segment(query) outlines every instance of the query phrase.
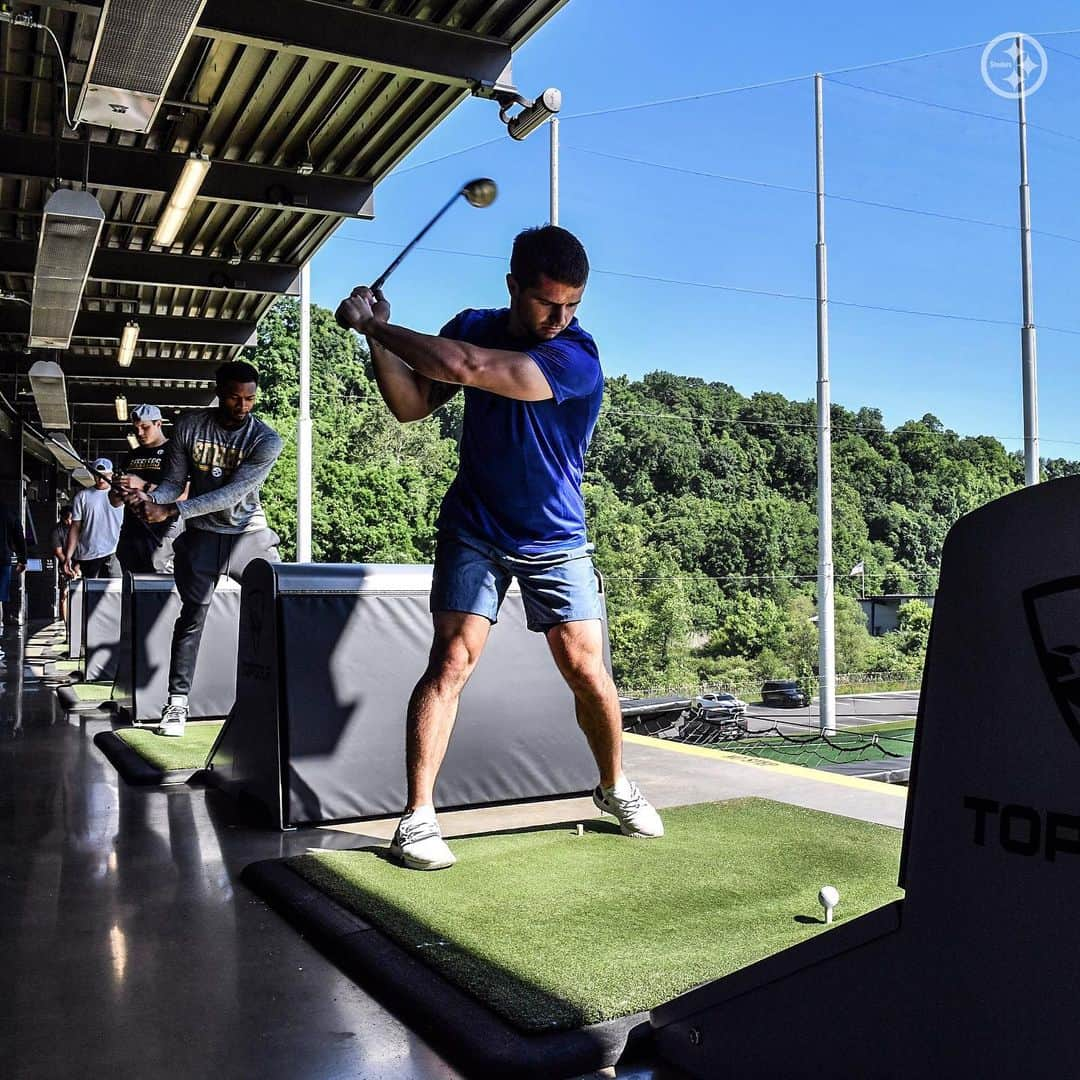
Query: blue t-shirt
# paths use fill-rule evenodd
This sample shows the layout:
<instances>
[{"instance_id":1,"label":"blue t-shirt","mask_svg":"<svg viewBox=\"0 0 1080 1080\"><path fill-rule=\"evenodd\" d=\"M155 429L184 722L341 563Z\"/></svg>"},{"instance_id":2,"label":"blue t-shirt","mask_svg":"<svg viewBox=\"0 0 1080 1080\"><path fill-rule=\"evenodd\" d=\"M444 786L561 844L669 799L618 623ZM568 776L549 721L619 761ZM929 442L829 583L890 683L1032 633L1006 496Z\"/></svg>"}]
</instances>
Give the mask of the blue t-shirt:
<instances>
[{"instance_id":1,"label":"blue t-shirt","mask_svg":"<svg viewBox=\"0 0 1080 1080\"><path fill-rule=\"evenodd\" d=\"M594 340L574 319L556 338L545 342L511 337L507 330L509 309L469 310L461 312L442 329L441 336L489 348L523 352L535 361L551 387L552 399L528 403L472 387L464 387L465 408L458 474L444 498L437 524L441 531L467 533L509 554L534 555L577 548L587 542L581 488L585 455L599 413L603 392L603 377Z\"/></svg>"}]
</instances>

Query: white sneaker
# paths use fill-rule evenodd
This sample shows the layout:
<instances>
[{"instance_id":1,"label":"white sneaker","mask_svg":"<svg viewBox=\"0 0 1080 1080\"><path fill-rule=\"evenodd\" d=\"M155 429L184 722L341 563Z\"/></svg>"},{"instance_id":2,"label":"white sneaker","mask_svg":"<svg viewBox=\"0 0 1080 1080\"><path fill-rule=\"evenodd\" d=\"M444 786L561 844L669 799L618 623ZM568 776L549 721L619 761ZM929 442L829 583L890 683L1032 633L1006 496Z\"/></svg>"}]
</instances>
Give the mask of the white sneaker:
<instances>
[{"instance_id":1,"label":"white sneaker","mask_svg":"<svg viewBox=\"0 0 1080 1080\"><path fill-rule=\"evenodd\" d=\"M649 838L662 837L664 833L663 822L655 809L644 797L635 783L623 778L612 788L601 788L598 784L592 795L594 803L600 810L617 818L623 835L636 838Z\"/></svg>"},{"instance_id":2,"label":"white sneaker","mask_svg":"<svg viewBox=\"0 0 1080 1080\"><path fill-rule=\"evenodd\" d=\"M450 867L456 862L456 858L442 838L433 808L426 807L405 814L400 821L390 845L390 854L400 860L405 867L418 870L436 870Z\"/></svg>"},{"instance_id":3,"label":"white sneaker","mask_svg":"<svg viewBox=\"0 0 1080 1080\"><path fill-rule=\"evenodd\" d=\"M185 729L185 724L188 714L188 708L182 705L168 704L162 708L161 720L156 730L156 734L171 737L183 737Z\"/></svg>"}]
</instances>

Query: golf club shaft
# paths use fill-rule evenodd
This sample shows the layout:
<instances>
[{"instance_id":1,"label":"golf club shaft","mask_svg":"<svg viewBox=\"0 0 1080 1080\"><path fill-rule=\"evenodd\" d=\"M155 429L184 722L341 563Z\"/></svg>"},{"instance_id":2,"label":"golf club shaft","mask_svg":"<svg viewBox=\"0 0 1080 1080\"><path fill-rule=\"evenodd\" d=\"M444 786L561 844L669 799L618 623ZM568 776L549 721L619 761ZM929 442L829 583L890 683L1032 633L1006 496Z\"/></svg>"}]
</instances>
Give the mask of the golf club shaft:
<instances>
[{"instance_id":1,"label":"golf club shaft","mask_svg":"<svg viewBox=\"0 0 1080 1080\"><path fill-rule=\"evenodd\" d=\"M380 289L393 272L415 246L463 193L463 189L459 189L406 246L372 285L371 287L373 291Z\"/></svg>"}]
</instances>

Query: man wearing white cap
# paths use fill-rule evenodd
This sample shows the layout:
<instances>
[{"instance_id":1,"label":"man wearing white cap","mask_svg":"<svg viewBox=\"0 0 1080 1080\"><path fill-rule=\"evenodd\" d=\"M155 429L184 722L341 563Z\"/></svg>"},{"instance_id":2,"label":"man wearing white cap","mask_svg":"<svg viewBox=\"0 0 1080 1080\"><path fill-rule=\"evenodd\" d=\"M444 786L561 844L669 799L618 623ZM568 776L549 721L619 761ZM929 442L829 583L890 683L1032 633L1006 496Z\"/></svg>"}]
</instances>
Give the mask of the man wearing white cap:
<instances>
[{"instance_id":1,"label":"man wearing white cap","mask_svg":"<svg viewBox=\"0 0 1080 1080\"><path fill-rule=\"evenodd\" d=\"M113 465L112 460L102 457L92 462L91 471L95 479L95 488L80 490L73 499L72 524L68 534L65 551L66 561L64 572L69 578L79 573L85 578L104 578L122 576L115 554L124 513L123 505L113 505L111 487Z\"/></svg>"},{"instance_id":2,"label":"man wearing white cap","mask_svg":"<svg viewBox=\"0 0 1080 1080\"><path fill-rule=\"evenodd\" d=\"M153 524L146 522L131 508L126 509L117 549L117 556L123 571L134 573L172 573L174 564L173 543L184 527L183 520L179 518ZM138 490L152 493L161 481L162 467L168 441L162 430L162 417L158 406L144 404L133 407L129 414L133 433L139 445L128 456L123 466L123 475L114 484L113 503L120 503L123 493ZM186 487L176 501L182 501L187 495Z\"/></svg>"}]
</instances>

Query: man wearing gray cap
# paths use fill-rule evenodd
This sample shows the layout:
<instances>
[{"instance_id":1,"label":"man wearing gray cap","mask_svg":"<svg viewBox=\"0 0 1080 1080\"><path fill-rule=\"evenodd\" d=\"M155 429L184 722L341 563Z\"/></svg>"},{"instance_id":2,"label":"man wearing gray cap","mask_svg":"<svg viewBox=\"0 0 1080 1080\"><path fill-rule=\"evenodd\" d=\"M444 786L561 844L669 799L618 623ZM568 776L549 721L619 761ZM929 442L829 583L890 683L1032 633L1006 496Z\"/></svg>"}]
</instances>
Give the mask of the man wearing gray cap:
<instances>
[{"instance_id":1,"label":"man wearing gray cap","mask_svg":"<svg viewBox=\"0 0 1080 1080\"><path fill-rule=\"evenodd\" d=\"M120 503L124 493L137 490L152 492L161 483L162 467L168 441L163 433L161 412L157 406L144 404L132 408L129 415L133 433L140 446L128 455L123 467L123 476L114 482L113 503ZM182 518L152 524L145 521L131 508L126 508L116 554L124 571L134 573L173 573L173 543L184 527ZM186 486L177 501L187 498Z\"/></svg>"},{"instance_id":2,"label":"man wearing gray cap","mask_svg":"<svg viewBox=\"0 0 1080 1080\"><path fill-rule=\"evenodd\" d=\"M123 505L114 505L111 487L113 464L111 460L101 457L92 462L91 471L95 480L94 488L80 490L73 499L72 521L66 544L64 573L70 578L79 573L85 578L120 577L121 573L115 554L124 513Z\"/></svg>"}]
</instances>

